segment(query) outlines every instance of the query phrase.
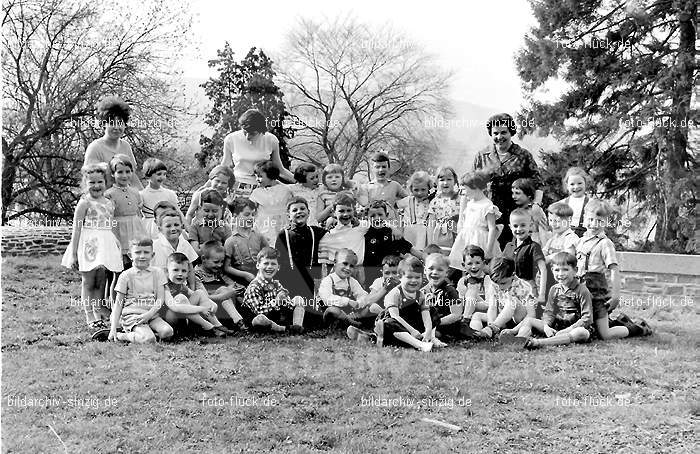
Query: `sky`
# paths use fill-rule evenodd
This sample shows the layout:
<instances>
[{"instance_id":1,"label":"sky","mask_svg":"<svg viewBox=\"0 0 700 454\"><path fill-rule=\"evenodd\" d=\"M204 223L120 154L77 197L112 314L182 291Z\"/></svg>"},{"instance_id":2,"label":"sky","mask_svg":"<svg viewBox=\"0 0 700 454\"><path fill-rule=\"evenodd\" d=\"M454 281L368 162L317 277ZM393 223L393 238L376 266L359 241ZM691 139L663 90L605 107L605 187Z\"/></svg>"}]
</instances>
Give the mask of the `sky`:
<instances>
[{"instance_id":1,"label":"sky","mask_svg":"<svg viewBox=\"0 0 700 454\"><path fill-rule=\"evenodd\" d=\"M405 2L370 0L355 0L344 6L327 1L249 1L191 0L194 17L193 29L195 40L189 57L184 63L185 77L204 79L211 75L207 63L228 40L239 58L243 58L251 46L257 46L272 56L283 48L286 34L300 18L332 18L337 15L351 13L360 21L380 26L388 24L436 55L439 64L456 72L452 84L452 99L489 107L499 111L515 112L521 106L523 98L514 61L515 54L522 45L524 34L536 23L526 0L512 0L507 4L469 0L462 2Z\"/></svg>"}]
</instances>

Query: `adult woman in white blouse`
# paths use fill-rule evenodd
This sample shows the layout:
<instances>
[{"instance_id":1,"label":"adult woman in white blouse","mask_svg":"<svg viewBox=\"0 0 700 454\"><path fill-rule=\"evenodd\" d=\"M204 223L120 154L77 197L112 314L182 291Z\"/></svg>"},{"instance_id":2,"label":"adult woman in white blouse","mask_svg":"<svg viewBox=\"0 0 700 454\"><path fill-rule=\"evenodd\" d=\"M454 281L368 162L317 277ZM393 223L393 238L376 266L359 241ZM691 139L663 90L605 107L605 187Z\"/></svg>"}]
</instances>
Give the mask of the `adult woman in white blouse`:
<instances>
[{"instance_id":1,"label":"adult woman in white blouse","mask_svg":"<svg viewBox=\"0 0 700 454\"><path fill-rule=\"evenodd\" d=\"M224 139L223 157L221 164L227 166L232 166L236 182L233 187L235 196L248 196L257 185L257 181L254 172L255 165L259 162L271 160L280 171L280 180L291 183L295 181L292 173L283 167L280 157L278 138L268 132L265 118L257 109L249 109L240 116L239 121L240 130L228 134Z\"/></svg>"}]
</instances>

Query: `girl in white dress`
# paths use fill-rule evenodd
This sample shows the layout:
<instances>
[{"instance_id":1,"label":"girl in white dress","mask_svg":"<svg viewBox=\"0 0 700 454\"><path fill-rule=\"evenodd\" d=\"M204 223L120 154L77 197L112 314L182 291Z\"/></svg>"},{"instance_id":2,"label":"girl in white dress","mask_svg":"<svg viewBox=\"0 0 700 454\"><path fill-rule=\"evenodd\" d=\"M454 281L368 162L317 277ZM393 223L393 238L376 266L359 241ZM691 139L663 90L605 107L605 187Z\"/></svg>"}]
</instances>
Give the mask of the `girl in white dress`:
<instances>
[{"instance_id":1,"label":"girl in white dress","mask_svg":"<svg viewBox=\"0 0 700 454\"><path fill-rule=\"evenodd\" d=\"M429 234L429 243L439 245L446 253L450 251L455 239L460 210L460 200L458 192L456 188L458 182L458 178L455 170L451 167L439 167L436 174L437 182L437 192L435 197L430 204L429 226L428 230Z\"/></svg>"},{"instance_id":2,"label":"girl in white dress","mask_svg":"<svg viewBox=\"0 0 700 454\"><path fill-rule=\"evenodd\" d=\"M106 164L89 164L82 169L84 193L76 206L73 223L73 232L71 241L63 256L62 265L68 268L77 269L81 274L82 283L81 292L81 302L88 325L94 329L103 329L107 327L105 321L109 320L110 312L105 295L107 279L106 271L119 272L123 270L122 256L119 241L112 231L114 223L114 204L104 196L108 172Z\"/></svg>"},{"instance_id":3,"label":"girl in white dress","mask_svg":"<svg viewBox=\"0 0 700 454\"><path fill-rule=\"evenodd\" d=\"M463 250L470 245L480 246L484 251L487 261L502 254L497 241L500 232L495 222L501 215L499 209L485 196L484 192L488 183L487 175L477 172L465 174L460 181L461 185L460 193L462 197L460 204L460 216L458 224L458 233L450 253L450 266L460 270L464 270L463 261Z\"/></svg>"},{"instance_id":4,"label":"girl in white dress","mask_svg":"<svg viewBox=\"0 0 700 454\"><path fill-rule=\"evenodd\" d=\"M258 183L258 187L253 190L250 195L250 200L256 203L258 207L255 225L257 229L267 240L269 244L275 244L278 233L284 229L287 220L286 211L286 205L288 201L292 196L292 192L287 185L280 183L277 179L279 176L279 169L270 161L267 161L256 164L255 168L255 172Z\"/></svg>"}]
</instances>

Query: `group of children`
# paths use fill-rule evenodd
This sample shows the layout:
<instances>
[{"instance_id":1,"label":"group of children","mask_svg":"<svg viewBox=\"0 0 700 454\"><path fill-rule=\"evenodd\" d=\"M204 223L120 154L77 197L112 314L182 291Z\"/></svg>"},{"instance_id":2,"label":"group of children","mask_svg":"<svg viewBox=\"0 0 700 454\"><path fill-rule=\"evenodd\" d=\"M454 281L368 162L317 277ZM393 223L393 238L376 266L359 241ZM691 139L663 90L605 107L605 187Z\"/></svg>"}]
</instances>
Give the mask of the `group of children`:
<instances>
[{"instance_id":1,"label":"group of children","mask_svg":"<svg viewBox=\"0 0 700 454\"><path fill-rule=\"evenodd\" d=\"M168 168L160 160L149 158L142 167L149 184L140 192L128 185L134 170L128 158L117 154L106 167L96 164L82 168L84 193L75 210L73 238L62 263L81 271L82 298L87 322L98 339L146 343L192 329L202 335L219 337L252 330L298 334L319 328L344 329L349 338L363 343L408 345L424 352L459 339L493 339L531 347L588 341L593 335L606 339L652 334L645 320L634 321L621 314L614 321L608 314L619 305L620 278L614 245L603 230L613 212L606 202L585 195L590 177L580 168L570 168L562 180L570 196L547 207L548 216L534 201L536 186L527 178L513 182L512 197L518 206L506 220L487 196L488 176L475 171L459 178L452 167L439 168L434 178L424 171L414 172L405 187L390 179L389 156L378 152L371 157L372 181L355 186L335 163L320 170L307 163L297 167L293 186L278 182L279 170L269 161L255 165L258 186L246 197L230 197L234 176L227 166L215 166L207 183L193 194L191 206L183 216L174 192L163 187ZM515 238L501 250L497 241L502 227L497 222L507 222ZM107 190L108 171L115 184Z\"/></svg>"}]
</instances>

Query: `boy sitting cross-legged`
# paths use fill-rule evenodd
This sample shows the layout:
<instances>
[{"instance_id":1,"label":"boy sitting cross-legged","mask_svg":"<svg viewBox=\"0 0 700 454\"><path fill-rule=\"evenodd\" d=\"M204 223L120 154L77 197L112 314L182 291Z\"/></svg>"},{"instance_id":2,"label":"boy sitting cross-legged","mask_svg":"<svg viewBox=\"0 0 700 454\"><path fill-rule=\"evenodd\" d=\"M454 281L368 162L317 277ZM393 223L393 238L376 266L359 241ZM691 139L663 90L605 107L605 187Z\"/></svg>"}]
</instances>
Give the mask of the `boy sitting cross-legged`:
<instances>
[{"instance_id":1,"label":"boy sitting cross-legged","mask_svg":"<svg viewBox=\"0 0 700 454\"><path fill-rule=\"evenodd\" d=\"M448 257L440 253L432 253L425 260L425 273L428 283L421 290L427 304L436 309L440 319L440 329L443 334L447 331L450 334L455 334L459 331L463 310L463 304L456 289L448 282L447 277L450 262ZM437 347L444 347L446 344L434 337L435 333L435 328L433 328L433 345Z\"/></svg>"},{"instance_id":2,"label":"boy sitting cross-legged","mask_svg":"<svg viewBox=\"0 0 700 454\"><path fill-rule=\"evenodd\" d=\"M381 276L376 278L369 288L368 302L371 304L370 310L377 313L384 309L383 304L383 300L387 293L399 284L398 271L398 266L401 260L400 256L392 255L387 255L382 259Z\"/></svg>"},{"instance_id":3,"label":"boy sitting cross-legged","mask_svg":"<svg viewBox=\"0 0 700 454\"><path fill-rule=\"evenodd\" d=\"M224 273L223 267L225 256L225 248L217 241L209 241L202 246L201 264L195 267L195 273L196 277L203 285L210 299L224 309L225 313L231 320L236 330L246 332L247 328L239 311L235 304L236 296L242 293L243 288Z\"/></svg>"},{"instance_id":4,"label":"boy sitting cross-legged","mask_svg":"<svg viewBox=\"0 0 700 454\"><path fill-rule=\"evenodd\" d=\"M514 275L515 266L512 260L502 257L497 257L492 262L492 269L490 278L492 282L486 289L486 300L488 304L487 313L474 312L471 317L470 327L475 330L481 332L485 337L492 338L507 326L519 323L528 315L530 307L534 306L535 302L531 286L525 281Z\"/></svg>"},{"instance_id":5,"label":"boy sitting cross-legged","mask_svg":"<svg viewBox=\"0 0 700 454\"><path fill-rule=\"evenodd\" d=\"M244 295L244 304L251 312L252 317L251 326L265 328L278 333L287 331L291 333L303 333L304 310L304 300L300 297L295 297L290 300L288 291L274 278L279 269L278 257L279 253L274 248L266 247L257 254L257 265L258 273L248 286ZM289 319L293 322L290 326L285 326Z\"/></svg>"},{"instance_id":6,"label":"boy sitting cross-legged","mask_svg":"<svg viewBox=\"0 0 700 454\"><path fill-rule=\"evenodd\" d=\"M370 312L367 300L367 293L352 275L357 263L357 256L352 250L343 248L338 250L335 254L335 261L333 272L321 280L318 293L319 297L326 306L323 317L325 324L346 329L349 325L358 328L364 325L373 326L377 314Z\"/></svg>"},{"instance_id":7,"label":"boy sitting cross-legged","mask_svg":"<svg viewBox=\"0 0 700 454\"><path fill-rule=\"evenodd\" d=\"M456 286L460 299L464 305L463 318L461 326L463 336L473 338L488 337L489 330L482 334L483 322L488 323L487 312L495 301L495 291L496 285L485 271L487 264L485 257L485 252L481 247L474 245L468 245L464 250L462 263L465 275L459 279ZM471 327L472 317L477 319L474 325L478 327L478 331ZM496 318L492 317L492 323Z\"/></svg>"},{"instance_id":8,"label":"boy sitting cross-legged","mask_svg":"<svg viewBox=\"0 0 700 454\"><path fill-rule=\"evenodd\" d=\"M121 273L115 285L116 297L111 316L111 326L108 336L108 340L130 342L142 344L156 341L155 333L161 340L169 338L173 335L173 329L168 323L158 316L158 312L163 304L165 297L167 278L162 269L150 265L154 255L153 248L153 242L149 237L131 239L128 254L132 261L133 267ZM122 327L125 332L117 332L118 325Z\"/></svg>"},{"instance_id":9,"label":"boy sitting cross-legged","mask_svg":"<svg viewBox=\"0 0 700 454\"><path fill-rule=\"evenodd\" d=\"M166 294L165 304L161 310L161 315L172 326L176 326L179 319L184 318L201 327L202 334L220 337L233 332L224 327L216 317L217 304L210 300L205 290L201 289L193 291L186 285L191 266L188 258L184 254L176 252L170 255L167 262L168 284L169 295Z\"/></svg>"},{"instance_id":10,"label":"boy sitting cross-legged","mask_svg":"<svg viewBox=\"0 0 700 454\"><path fill-rule=\"evenodd\" d=\"M557 282L550 290L542 320L527 317L516 326L513 330L503 331L499 339L501 343L519 343L529 348L552 345L563 345L575 342L585 342L590 339L592 332L592 302L591 295L586 286L580 283L576 277L577 266L576 257L566 252L558 252L551 261L554 276ZM534 339L530 337L533 329L545 335L548 339Z\"/></svg>"},{"instance_id":11,"label":"boy sitting cross-legged","mask_svg":"<svg viewBox=\"0 0 700 454\"><path fill-rule=\"evenodd\" d=\"M247 198L240 197L235 199L228 205L233 217L232 233L226 240L224 245L225 257L224 267L225 273L241 284L246 285L256 277L256 260L257 254L263 247L270 246L264 236L255 228L254 223L257 210L257 204Z\"/></svg>"},{"instance_id":12,"label":"boy sitting cross-legged","mask_svg":"<svg viewBox=\"0 0 700 454\"><path fill-rule=\"evenodd\" d=\"M377 346L382 347L384 343L398 345L406 344L425 352L430 351L433 346L433 327L439 325L440 318L436 310L428 305L420 291L424 268L422 262L415 257L409 256L401 261L398 268L400 277L400 285L396 287L387 294L384 301L385 310L378 316L375 326L375 332L377 336Z\"/></svg>"}]
</instances>

